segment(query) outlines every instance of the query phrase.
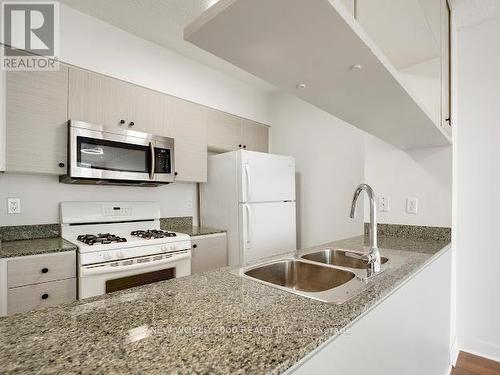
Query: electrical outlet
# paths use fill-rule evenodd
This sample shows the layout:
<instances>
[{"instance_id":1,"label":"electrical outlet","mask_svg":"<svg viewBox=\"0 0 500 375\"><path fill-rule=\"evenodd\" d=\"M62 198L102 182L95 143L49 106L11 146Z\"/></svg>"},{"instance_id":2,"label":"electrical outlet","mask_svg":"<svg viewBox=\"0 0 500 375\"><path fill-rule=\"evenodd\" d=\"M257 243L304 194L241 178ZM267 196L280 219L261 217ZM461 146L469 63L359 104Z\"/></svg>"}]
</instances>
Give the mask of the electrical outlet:
<instances>
[{"instance_id":1,"label":"electrical outlet","mask_svg":"<svg viewBox=\"0 0 500 375\"><path fill-rule=\"evenodd\" d=\"M389 212L390 210L390 201L389 197L385 196L380 196L377 203L378 209L381 212Z\"/></svg>"},{"instance_id":2,"label":"electrical outlet","mask_svg":"<svg viewBox=\"0 0 500 375\"><path fill-rule=\"evenodd\" d=\"M418 198L407 198L406 205L406 212L409 214L417 214L418 212Z\"/></svg>"},{"instance_id":3,"label":"electrical outlet","mask_svg":"<svg viewBox=\"0 0 500 375\"><path fill-rule=\"evenodd\" d=\"M8 214L20 214L21 212L21 205L20 198L7 198L7 202Z\"/></svg>"}]
</instances>

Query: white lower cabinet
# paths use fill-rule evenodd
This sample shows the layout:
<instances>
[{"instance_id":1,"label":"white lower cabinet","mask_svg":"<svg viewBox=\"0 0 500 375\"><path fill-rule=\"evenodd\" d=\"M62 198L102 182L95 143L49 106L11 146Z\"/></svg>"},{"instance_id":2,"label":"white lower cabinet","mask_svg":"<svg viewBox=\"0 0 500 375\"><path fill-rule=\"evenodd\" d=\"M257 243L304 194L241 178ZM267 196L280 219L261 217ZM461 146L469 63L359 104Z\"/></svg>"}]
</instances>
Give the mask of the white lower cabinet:
<instances>
[{"instance_id":1,"label":"white lower cabinet","mask_svg":"<svg viewBox=\"0 0 500 375\"><path fill-rule=\"evenodd\" d=\"M196 236L191 238L192 246L191 273L196 274L227 266L228 264L227 241L226 233L213 234L200 236Z\"/></svg>"},{"instance_id":2,"label":"white lower cabinet","mask_svg":"<svg viewBox=\"0 0 500 375\"><path fill-rule=\"evenodd\" d=\"M0 316L3 316L64 303L76 300L76 253L72 251L65 252L0 259Z\"/></svg>"},{"instance_id":3,"label":"white lower cabinet","mask_svg":"<svg viewBox=\"0 0 500 375\"><path fill-rule=\"evenodd\" d=\"M76 300L76 279L69 279L31 285L8 289L7 300L7 311L8 315L20 312L46 307Z\"/></svg>"}]
</instances>

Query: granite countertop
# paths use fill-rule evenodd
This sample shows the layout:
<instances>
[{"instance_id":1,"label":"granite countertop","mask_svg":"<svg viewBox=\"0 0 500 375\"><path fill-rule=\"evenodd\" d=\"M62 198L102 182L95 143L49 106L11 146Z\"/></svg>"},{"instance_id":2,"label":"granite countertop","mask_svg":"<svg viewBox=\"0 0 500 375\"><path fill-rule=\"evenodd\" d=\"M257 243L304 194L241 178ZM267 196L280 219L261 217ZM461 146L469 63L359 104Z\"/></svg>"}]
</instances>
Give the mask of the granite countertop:
<instances>
[{"instance_id":1,"label":"granite countertop","mask_svg":"<svg viewBox=\"0 0 500 375\"><path fill-rule=\"evenodd\" d=\"M43 254L76 250L77 246L59 237L49 238L23 240L5 241L0 242L0 258L4 258Z\"/></svg>"},{"instance_id":2,"label":"granite countertop","mask_svg":"<svg viewBox=\"0 0 500 375\"><path fill-rule=\"evenodd\" d=\"M213 234L224 233L227 231L223 230L201 226L180 226L178 227L169 227L164 230L179 232L180 233L188 234L190 237L196 236L208 235Z\"/></svg>"},{"instance_id":3,"label":"granite countertop","mask_svg":"<svg viewBox=\"0 0 500 375\"><path fill-rule=\"evenodd\" d=\"M197 226L193 225L192 217L174 217L170 218L160 218L160 228L163 230L170 231L187 234L192 237L197 236L207 235L221 233L225 233L225 230L202 226Z\"/></svg>"},{"instance_id":4,"label":"granite countertop","mask_svg":"<svg viewBox=\"0 0 500 375\"><path fill-rule=\"evenodd\" d=\"M245 373L282 373L327 340L342 333L347 326L412 276L423 266L444 252L449 242L379 237L381 253L387 257L396 256L404 259L404 265L390 269L371 280L363 292L341 305L332 305L305 298L234 275L230 268L226 268L122 291L104 296L0 319L0 372L75 373L220 373L224 374ZM343 248L362 249L367 239L361 236L323 245Z\"/></svg>"}]
</instances>

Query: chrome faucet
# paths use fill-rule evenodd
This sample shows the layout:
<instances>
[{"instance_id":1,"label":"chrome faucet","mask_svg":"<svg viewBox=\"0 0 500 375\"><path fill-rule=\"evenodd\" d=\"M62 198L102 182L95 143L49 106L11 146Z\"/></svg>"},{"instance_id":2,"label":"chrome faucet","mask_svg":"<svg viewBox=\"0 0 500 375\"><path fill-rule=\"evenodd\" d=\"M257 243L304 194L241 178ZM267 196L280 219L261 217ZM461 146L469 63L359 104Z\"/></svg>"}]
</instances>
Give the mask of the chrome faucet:
<instances>
[{"instance_id":1,"label":"chrome faucet","mask_svg":"<svg viewBox=\"0 0 500 375\"><path fill-rule=\"evenodd\" d=\"M377 234L376 211L375 198L373 190L368 184L360 184L356 189L353 197L350 215L351 219L355 217L355 213L357 200L361 192L364 191L367 193L369 199L370 205L370 248L368 253L366 257L369 265L368 272L369 277L374 275L380 272L381 268L381 260L380 253L377 246Z\"/></svg>"}]
</instances>

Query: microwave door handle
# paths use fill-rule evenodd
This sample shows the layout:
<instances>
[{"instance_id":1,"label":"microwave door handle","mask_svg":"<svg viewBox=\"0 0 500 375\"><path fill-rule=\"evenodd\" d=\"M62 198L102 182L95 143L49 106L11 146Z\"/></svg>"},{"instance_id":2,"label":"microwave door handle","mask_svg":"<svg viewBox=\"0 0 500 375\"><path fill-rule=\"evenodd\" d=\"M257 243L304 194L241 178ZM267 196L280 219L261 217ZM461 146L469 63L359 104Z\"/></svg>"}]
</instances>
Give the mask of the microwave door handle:
<instances>
[{"instance_id":1,"label":"microwave door handle","mask_svg":"<svg viewBox=\"0 0 500 375\"><path fill-rule=\"evenodd\" d=\"M152 142L150 142L149 145L151 161L150 166L149 176L150 180L153 180L155 175L155 150Z\"/></svg>"}]
</instances>

